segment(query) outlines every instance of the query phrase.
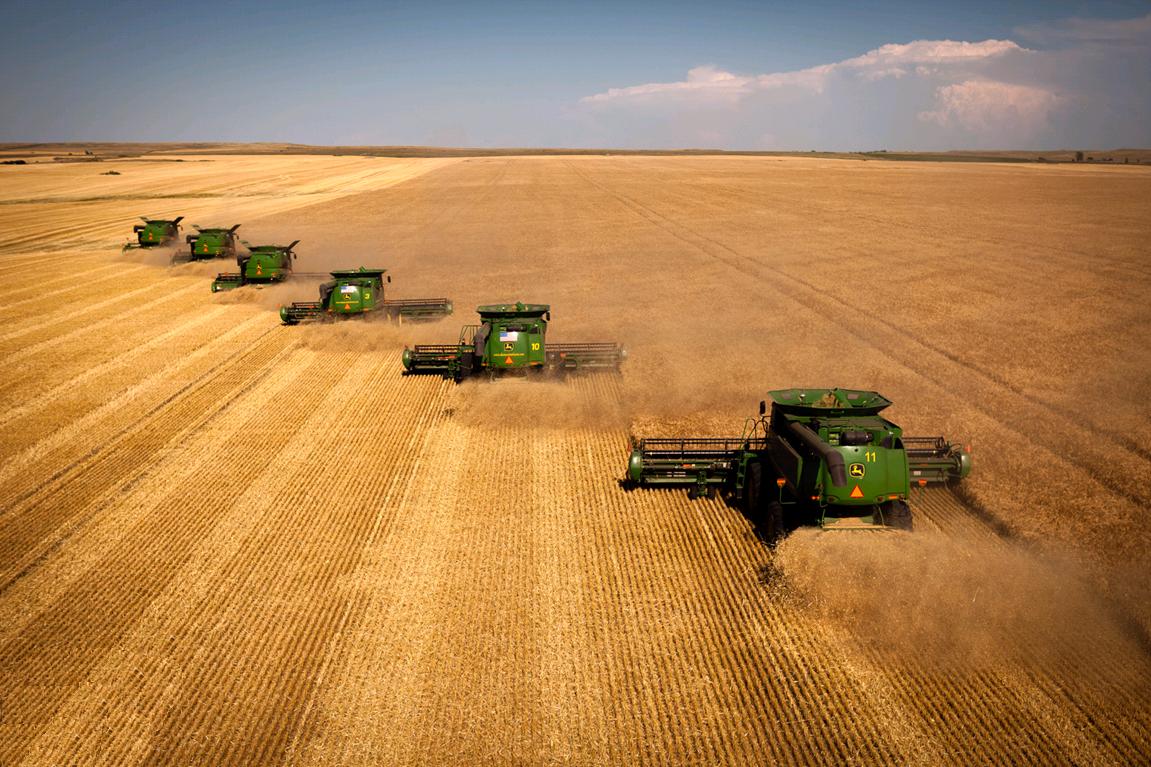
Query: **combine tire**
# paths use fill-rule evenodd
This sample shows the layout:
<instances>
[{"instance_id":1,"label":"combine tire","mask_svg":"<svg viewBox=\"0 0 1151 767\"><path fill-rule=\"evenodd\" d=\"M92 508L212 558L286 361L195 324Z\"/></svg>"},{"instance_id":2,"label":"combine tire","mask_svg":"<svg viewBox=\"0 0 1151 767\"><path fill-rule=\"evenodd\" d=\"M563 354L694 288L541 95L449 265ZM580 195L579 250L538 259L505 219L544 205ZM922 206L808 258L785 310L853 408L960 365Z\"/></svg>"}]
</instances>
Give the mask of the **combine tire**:
<instances>
[{"instance_id":1,"label":"combine tire","mask_svg":"<svg viewBox=\"0 0 1151 767\"><path fill-rule=\"evenodd\" d=\"M766 505L763 521L763 525L764 535L770 545L774 546L782 539L785 533L783 515L783 508L780 502L776 501L772 501Z\"/></svg>"},{"instance_id":2,"label":"combine tire","mask_svg":"<svg viewBox=\"0 0 1151 767\"><path fill-rule=\"evenodd\" d=\"M884 521L891 528L900 530L909 531L913 529L912 511L906 501L896 500L885 504L883 511Z\"/></svg>"},{"instance_id":3,"label":"combine tire","mask_svg":"<svg viewBox=\"0 0 1151 767\"><path fill-rule=\"evenodd\" d=\"M744 504L746 512L760 530L762 536L768 544L774 546L784 534L782 504L774 500L767 502L763 490L763 478L764 470L762 462L755 461L749 464L745 489Z\"/></svg>"},{"instance_id":4,"label":"combine tire","mask_svg":"<svg viewBox=\"0 0 1151 767\"><path fill-rule=\"evenodd\" d=\"M751 461L748 466L743 500L744 510L751 519L759 519L762 491L763 467L760 461Z\"/></svg>"}]
</instances>

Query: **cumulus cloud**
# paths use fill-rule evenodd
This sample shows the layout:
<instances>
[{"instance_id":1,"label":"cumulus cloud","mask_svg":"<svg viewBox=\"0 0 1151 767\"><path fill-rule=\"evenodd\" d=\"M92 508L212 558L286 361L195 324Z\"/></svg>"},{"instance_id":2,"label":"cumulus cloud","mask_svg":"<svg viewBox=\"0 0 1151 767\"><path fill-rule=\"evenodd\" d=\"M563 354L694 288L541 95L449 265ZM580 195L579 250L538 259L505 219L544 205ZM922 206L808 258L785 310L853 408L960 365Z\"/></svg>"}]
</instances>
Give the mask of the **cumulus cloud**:
<instances>
[{"instance_id":1,"label":"cumulus cloud","mask_svg":"<svg viewBox=\"0 0 1151 767\"><path fill-rule=\"evenodd\" d=\"M754 78L738 76L718 69L710 64L690 69L684 81L668 83L655 83L610 89L605 92L586 97L581 101L590 104L635 100L640 101L654 97L668 97L685 96L696 98L737 100L741 96L748 93Z\"/></svg>"},{"instance_id":2,"label":"cumulus cloud","mask_svg":"<svg viewBox=\"0 0 1151 767\"><path fill-rule=\"evenodd\" d=\"M919 119L941 125L956 124L968 130L977 132L1019 130L1031 135L1044 125L1052 111L1061 101L1057 94L1042 88L991 81L970 80L937 88L937 109L920 113Z\"/></svg>"},{"instance_id":3,"label":"cumulus cloud","mask_svg":"<svg viewBox=\"0 0 1151 767\"><path fill-rule=\"evenodd\" d=\"M714 146L733 148L847 149L893 147L913 149L988 148L1093 144L1100 147L1151 143L1151 14L1142 18L1116 21L1074 19L1016 30L1026 46L1012 40L920 40L882 45L857 56L804 69L744 75L711 64L691 69L683 80L614 87L581 99L580 106L608 141L623 145L697 146L702 136L715 137Z\"/></svg>"},{"instance_id":4,"label":"cumulus cloud","mask_svg":"<svg viewBox=\"0 0 1151 767\"><path fill-rule=\"evenodd\" d=\"M1010 41L992 40L977 42L942 41L916 41L905 44L888 44L859 56L835 63L786 72L744 76L721 70L711 65L690 69L686 79L678 82L652 83L613 89L586 97L581 101L591 104L648 99L654 96L720 97L734 100L758 90L795 86L821 93L831 76L838 74L853 75L867 81L907 75L915 67L961 63L984 60L1008 53L1027 50Z\"/></svg>"}]
</instances>

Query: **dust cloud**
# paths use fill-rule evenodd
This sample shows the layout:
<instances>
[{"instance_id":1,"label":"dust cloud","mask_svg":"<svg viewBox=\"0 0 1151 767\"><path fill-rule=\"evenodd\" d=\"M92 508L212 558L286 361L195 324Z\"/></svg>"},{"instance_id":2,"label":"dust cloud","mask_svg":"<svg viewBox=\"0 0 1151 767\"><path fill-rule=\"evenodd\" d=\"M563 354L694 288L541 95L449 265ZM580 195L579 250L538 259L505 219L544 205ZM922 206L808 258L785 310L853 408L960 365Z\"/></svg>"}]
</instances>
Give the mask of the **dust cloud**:
<instances>
[{"instance_id":1,"label":"dust cloud","mask_svg":"<svg viewBox=\"0 0 1151 767\"><path fill-rule=\"evenodd\" d=\"M1095 672L1146 669L1148 660L1143 638L1133 633L1073 559L1029 551L989 538L975 540L934 533L828 533L807 529L792 534L777 548L770 585L784 601L847 631L863 646L882 655L938 667L1007 666L1023 660L1097 667Z\"/></svg>"},{"instance_id":2,"label":"dust cloud","mask_svg":"<svg viewBox=\"0 0 1151 767\"><path fill-rule=\"evenodd\" d=\"M403 322L389 318L381 313L376 313L329 321L306 322L292 328L302 347L320 351L342 352L347 351L376 351L395 352L399 362L399 355L404 347L424 343L455 343L460 335L459 321L453 314L435 321Z\"/></svg>"},{"instance_id":3,"label":"dust cloud","mask_svg":"<svg viewBox=\"0 0 1151 767\"><path fill-rule=\"evenodd\" d=\"M527 378L503 377L493 381L481 379L462 384L454 418L462 426L487 429L506 426L535 429L618 429L626 425L625 411L618 399L605 392L597 391L596 383L604 383L605 375L566 380L539 380L535 377Z\"/></svg>"}]
</instances>

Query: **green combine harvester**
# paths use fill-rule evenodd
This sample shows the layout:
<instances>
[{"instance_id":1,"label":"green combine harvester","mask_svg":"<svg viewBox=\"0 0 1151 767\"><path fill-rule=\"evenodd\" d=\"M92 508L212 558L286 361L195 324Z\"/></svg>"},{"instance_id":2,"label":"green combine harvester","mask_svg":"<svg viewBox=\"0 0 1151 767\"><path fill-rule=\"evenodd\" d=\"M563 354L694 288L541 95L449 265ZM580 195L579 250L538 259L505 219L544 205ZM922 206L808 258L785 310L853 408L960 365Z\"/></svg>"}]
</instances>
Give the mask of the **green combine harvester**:
<instances>
[{"instance_id":1,"label":"green combine harvester","mask_svg":"<svg viewBox=\"0 0 1151 767\"><path fill-rule=\"evenodd\" d=\"M385 269L372 269L361 267L355 270L338 270L330 273L333 279L320 286L320 302L297 302L280 308L280 316L284 324L292 325L311 320L330 320L379 313L390 318L413 321L438 319L453 313L452 303L445 298L385 300L385 282L392 282Z\"/></svg>"},{"instance_id":2,"label":"green combine harvester","mask_svg":"<svg viewBox=\"0 0 1151 767\"><path fill-rule=\"evenodd\" d=\"M183 215L171 220L161 219L149 219L145 217L140 217L144 223L136 224L133 228L137 241L136 243L129 243L122 247L124 251L135 248L148 248L161 247L167 245L178 236Z\"/></svg>"},{"instance_id":3,"label":"green combine harvester","mask_svg":"<svg viewBox=\"0 0 1151 767\"><path fill-rule=\"evenodd\" d=\"M219 273L211 285L212 293L237 288L251 284L261 284L281 282L292 276L292 263L296 256L293 249L300 241L297 240L286 246L278 245L263 245L253 246L244 241L249 253L238 256L237 261L241 271L237 273Z\"/></svg>"},{"instance_id":4,"label":"green combine harvester","mask_svg":"<svg viewBox=\"0 0 1151 767\"><path fill-rule=\"evenodd\" d=\"M481 306L477 308L482 323L464 326L456 344L420 345L403 350L405 374L435 373L457 381L486 371L492 377L501 374L563 373L575 371L617 370L626 356L625 350L617 343L582 343L554 344L546 342L545 337L550 315L549 305L517 303Z\"/></svg>"},{"instance_id":5,"label":"green combine harvester","mask_svg":"<svg viewBox=\"0 0 1151 767\"><path fill-rule=\"evenodd\" d=\"M632 486L689 486L693 498L711 494L717 489L733 498L760 527L769 542L776 542L786 531L802 524L816 524L825 529L913 529L908 500L912 484L947 483L970 475L971 454L941 437L906 437L901 428L879 414L892 403L876 392L840 389L789 389L769 392L772 402L768 417L766 403L761 401L759 418L750 419L742 437L726 439L690 438L633 440L625 484Z\"/></svg>"},{"instance_id":6,"label":"green combine harvester","mask_svg":"<svg viewBox=\"0 0 1151 767\"><path fill-rule=\"evenodd\" d=\"M187 235L185 239L189 247L188 260L208 260L221 257L232 258L237 257L237 250L235 233L241 224L237 224L229 228L204 228L197 225L192 225L197 233Z\"/></svg>"}]
</instances>

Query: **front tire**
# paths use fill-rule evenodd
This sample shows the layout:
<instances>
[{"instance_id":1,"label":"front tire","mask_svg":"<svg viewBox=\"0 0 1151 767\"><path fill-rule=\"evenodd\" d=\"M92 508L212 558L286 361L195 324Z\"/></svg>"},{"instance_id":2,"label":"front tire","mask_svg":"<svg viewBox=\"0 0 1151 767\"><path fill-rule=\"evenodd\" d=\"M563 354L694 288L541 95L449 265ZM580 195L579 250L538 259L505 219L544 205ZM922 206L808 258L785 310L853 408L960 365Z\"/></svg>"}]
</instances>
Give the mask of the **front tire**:
<instances>
[{"instance_id":1,"label":"front tire","mask_svg":"<svg viewBox=\"0 0 1151 767\"><path fill-rule=\"evenodd\" d=\"M765 537L771 546L775 546L783 537L785 532L783 516L783 509L782 504L778 501L772 501L766 505L764 515L763 528Z\"/></svg>"},{"instance_id":2,"label":"front tire","mask_svg":"<svg viewBox=\"0 0 1151 767\"><path fill-rule=\"evenodd\" d=\"M910 507L906 501L899 500L895 500L888 503L884 504L883 511L884 520L886 525L894 529L903 530L909 532L913 530L913 519Z\"/></svg>"},{"instance_id":3,"label":"front tire","mask_svg":"<svg viewBox=\"0 0 1151 767\"><path fill-rule=\"evenodd\" d=\"M778 500L767 501L764 491L763 477L764 469L762 461L753 461L748 467L744 498L745 511L759 529L764 540L771 546L775 546L784 535L783 509Z\"/></svg>"}]
</instances>

